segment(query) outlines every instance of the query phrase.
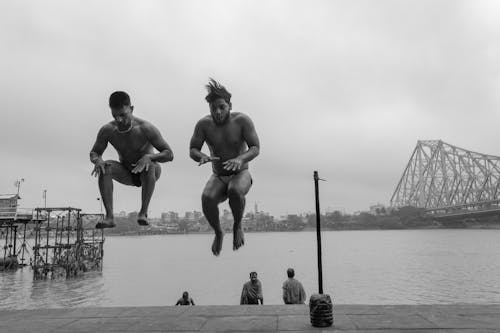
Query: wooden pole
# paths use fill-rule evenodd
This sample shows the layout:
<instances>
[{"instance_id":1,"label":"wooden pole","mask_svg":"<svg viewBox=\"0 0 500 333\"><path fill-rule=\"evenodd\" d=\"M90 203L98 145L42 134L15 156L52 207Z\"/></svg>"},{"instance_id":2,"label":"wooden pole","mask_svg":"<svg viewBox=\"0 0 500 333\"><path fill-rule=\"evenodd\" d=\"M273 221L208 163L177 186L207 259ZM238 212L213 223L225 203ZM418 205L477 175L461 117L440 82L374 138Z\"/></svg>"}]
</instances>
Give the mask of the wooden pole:
<instances>
[{"instance_id":1,"label":"wooden pole","mask_svg":"<svg viewBox=\"0 0 500 333\"><path fill-rule=\"evenodd\" d=\"M319 195L319 190L318 183L319 179L318 172L314 170L315 197L316 207L316 223L317 245L317 250L318 272L318 278L319 294L323 294L323 289L322 268L322 257L321 234L320 214Z\"/></svg>"}]
</instances>

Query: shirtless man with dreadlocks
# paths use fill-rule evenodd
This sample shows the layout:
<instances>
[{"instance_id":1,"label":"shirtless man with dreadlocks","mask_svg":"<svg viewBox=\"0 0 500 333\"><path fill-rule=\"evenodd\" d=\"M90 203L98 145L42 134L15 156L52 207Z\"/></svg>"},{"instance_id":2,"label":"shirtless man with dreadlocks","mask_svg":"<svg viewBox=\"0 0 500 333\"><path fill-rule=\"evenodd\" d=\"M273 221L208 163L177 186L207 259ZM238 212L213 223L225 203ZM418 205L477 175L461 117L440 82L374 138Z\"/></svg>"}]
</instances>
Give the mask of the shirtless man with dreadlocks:
<instances>
[{"instance_id":1,"label":"shirtless man with dreadlocks","mask_svg":"<svg viewBox=\"0 0 500 333\"><path fill-rule=\"evenodd\" d=\"M245 196L248 192L252 184L252 179L248 169L248 163L259 154L259 140L252 121L247 115L237 112L232 112L231 95L226 88L211 78L207 86L208 94L205 98L209 104L210 114L200 119L196 125L190 143L190 157L201 165L211 161L213 173L210 177L202 193L202 208L204 214L215 233L215 237L212 246L213 255L220 255L224 235L220 225L218 204L228 199L234 220L233 231L233 250L240 248L244 243L244 236L241 224L245 206ZM210 157L200 151L205 142L210 150Z\"/></svg>"}]
</instances>

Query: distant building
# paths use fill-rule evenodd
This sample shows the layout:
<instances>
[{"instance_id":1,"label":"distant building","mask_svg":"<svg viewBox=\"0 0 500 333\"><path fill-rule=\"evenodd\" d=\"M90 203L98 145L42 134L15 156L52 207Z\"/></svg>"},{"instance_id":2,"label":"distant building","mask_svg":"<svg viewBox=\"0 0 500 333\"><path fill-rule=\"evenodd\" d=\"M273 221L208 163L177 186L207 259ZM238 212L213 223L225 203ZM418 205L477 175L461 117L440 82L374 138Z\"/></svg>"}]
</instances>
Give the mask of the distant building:
<instances>
[{"instance_id":1,"label":"distant building","mask_svg":"<svg viewBox=\"0 0 500 333\"><path fill-rule=\"evenodd\" d=\"M385 215L386 213L386 209L384 205L379 203L370 206L370 214L375 215Z\"/></svg>"},{"instance_id":2,"label":"distant building","mask_svg":"<svg viewBox=\"0 0 500 333\"><path fill-rule=\"evenodd\" d=\"M167 233L180 233L181 231L177 222L171 222L166 224L166 229Z\"/></svg>"},{"instance_id":3,"label":"distant building","mask_svg":"<svg viewBox=\"0 0 500 333\"><path fill-rule=\"evenodd\" d=\"M17 202L20 197L16 194L3 194L5 195L0 195L0 219L11 219L16 217L17 207L18 206Z\"/></svg>"},{"instance_id":4,"label":"distant building","mask_svg":"<svg viewBox=\"0 0 500 333\"><path fill-rule=\"evenodd\" d=\"M189 211L184 213L184 219L191 222L193 221L197 221L202 218L203 215L202 212L196 211Z\"/></svg>"},{"instance_id":5,"label":"distant building","mask_svg":"<svg viewBox=\"0 0 500 333\"><path fill-rule=\"evenodd\" d=\"M161 218L163 222L168 223L177 222L179 219L178 213L177 212L169 211L170 212L165 212L161 213Z\"/></svg>"}]
</instances>

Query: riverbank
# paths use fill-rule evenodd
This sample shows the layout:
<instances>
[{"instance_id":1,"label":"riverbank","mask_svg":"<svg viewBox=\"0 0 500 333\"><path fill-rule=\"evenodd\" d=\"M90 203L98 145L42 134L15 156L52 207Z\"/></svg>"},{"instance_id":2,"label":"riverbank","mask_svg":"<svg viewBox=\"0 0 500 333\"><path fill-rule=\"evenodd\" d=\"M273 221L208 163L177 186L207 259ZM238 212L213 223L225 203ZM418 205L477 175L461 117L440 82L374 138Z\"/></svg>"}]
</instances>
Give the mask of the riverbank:
<instances>
[{"instance_id":1,"label":"riverbank","mask_svg":"<svg viewBox=\"0 0 500 333\"><path fill-rule=\"evenodd\" d=\"M363 227L357 226L338 228L322 228L322 231L365 231L388 230L442 230L453 229L476 230L500 230L500 223L496 224L483 224L462 223L458 224L453 224L434 226L429 226L400 228L364 226ZM180 233L178 232L173 233L163 230L142 228L136 231L116 232L112 229L105 229L105 236L136 236L159 235L176 235L199 234L213 234L213 231L192 231ZM273 230L265 231L245 231L245 233L289 233L312 232L317 230L313 227L306 227L300 230L287 230L277 231Z\"/></svg>"},{"instance_id":2,"label":"riverbank","mask_svg":"<svg viewBox=\"0 0 500 333\"><path fill-rule=\"evenodd\" d=\"M453 304L453 305L334 305L334 326L326 328L315 328L310 325L308 305L223 306L143 307L73 308L5 311L0 312L0 331L5 332L170 332L176 331L191 332L232 332L237 331L252 332L307 332L330 331L353 332L398 332L402 330L409 330L415 332L493 332L500 329L500 305Z\"/></svg>"}]
</instances>

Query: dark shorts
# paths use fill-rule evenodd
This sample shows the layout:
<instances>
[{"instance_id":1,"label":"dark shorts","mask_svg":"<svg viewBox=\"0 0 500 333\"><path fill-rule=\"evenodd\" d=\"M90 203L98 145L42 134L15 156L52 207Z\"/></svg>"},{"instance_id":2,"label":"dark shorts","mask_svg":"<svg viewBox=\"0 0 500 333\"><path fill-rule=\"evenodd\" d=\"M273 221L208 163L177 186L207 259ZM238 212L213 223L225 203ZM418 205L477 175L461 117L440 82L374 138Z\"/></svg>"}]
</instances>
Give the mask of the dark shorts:
<instances>
[{"instance_id":1,"label":"dark shorts","mask_svg":"<svg viewBox=\"0 0 500 333\"><path fill-rule=\"evenodd\" d=\"M142 186L142 182L140 176L140 174L132 173L131 172L132 180L133 183L135 185L133 186L140 187Z\"/></svg>"},{"instance_id":2,"label":"dark shorts","mask_svg":"<svg viewBox=\"0 0 500 333\"><path fill-rule=\"evenodd\" d=\"M215 178L216 177L223 183L227 186L232 179L234 177L238 175L239 173L244 172L249 172L248 169L244 169L246 170L243 170L238 173L230 175L219 175L214 173ZM250 175L250 182L252 186L253 184L253 179Z\"/></svg>"},{"instance_id":3,"label":"dark shorts","mask_svg":"<svg viewBox=\"0 0 500 333\"><path fill-rule=\"evenodd\" d=\"M139 173L134 173L130 172L132 171L134 167L123 163L121 163L130 173L132 181L134 186L139 187L143 186L142 185L141 177ZM158 169L159 165L157 162L153 162L154 167ZM158 170L157 173L157 181L160 177L158 176L162 173L158 173Z\"/></svg>"}]
</instances>

